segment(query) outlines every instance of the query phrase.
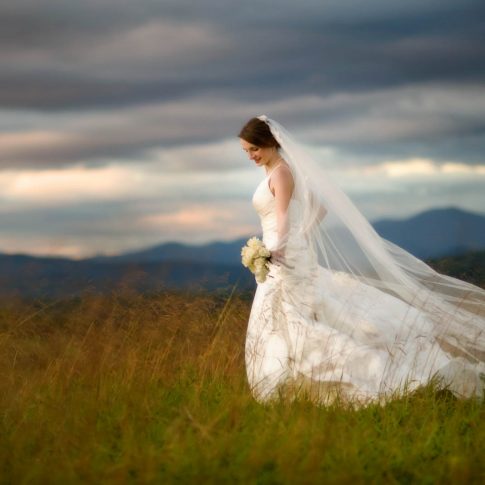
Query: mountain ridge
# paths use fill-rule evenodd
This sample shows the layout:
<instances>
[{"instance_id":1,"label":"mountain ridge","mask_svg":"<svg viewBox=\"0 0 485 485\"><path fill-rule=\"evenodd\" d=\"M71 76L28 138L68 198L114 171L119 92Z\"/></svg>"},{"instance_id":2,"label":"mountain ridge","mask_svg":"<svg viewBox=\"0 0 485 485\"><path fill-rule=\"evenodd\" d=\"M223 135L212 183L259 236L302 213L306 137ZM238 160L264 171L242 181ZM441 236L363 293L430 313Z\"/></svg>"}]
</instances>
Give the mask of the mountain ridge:
<instances>
[{"instance_id":1,"label":"mountain ridge","mask_svg":"<svg viewBox=\"0 0 485 485\"><path fill-rule=\"evenodd\" d=\"M433 208L403 219L393 218L385 218L370 222L375 230L383 237L404 248L418 258L428 258L459 254L469 251L485 249L485 215L451 206L443 208ZM217 240L200 244L194 244L177 241L171 241L158 244L142 249L132 250L116 255L101 255L79 259L56 256L38 256L22 253L7 254L0 251L0 255L15 257L23 256L32 258L65 261L81 261L97 263L132 262L140 263L151 262L189 262L223 264L235 264L240 262L240 249L251 235L228 241ZM260 238L262 234L254 234Z\"/></svg>"},{"instance_id":2,"label":"mountain ridge","mask_svg":"<svg viewBox=\"0 0 485 485\"><path fill-rule=\"evenodd\" d=\"M241 265L240 250L248 238L242 238L227 242L216 241L202 245L192 245L181 243L166 243L139 251L134 251L115 256L88 258L76 260L54 256L40 257L22 254L0 254L0 295L42 298L59 298L81 294L86 291L108 292L121 288L144 292L155 292L163 289L225 291L237 284L239 290L252 292L255 287L254 276ZM458 277L465 276L471 280L483 281L475 266L483 263L485 256L485 217L457 209L428 211L404 220L382 220L373 224L383 237L409 250L402 242L412 246L422 260L434 259L462 254L463 263L443 261L443 268L454 272ZM482 251L473 256L473 251ZM408 235L419 235L413 238Z\"/></svg>"},{"instance_id":3,"label":"mountain ridge","mask_svg":"<svg viewBox=\"0 0 485 485\"><path fill-rule=\"evenodd\" d=\"M404 248L415 256L421 258L436 257L458 254L471 250L479 250L485 247L485 215L468 211L451 206L444 208L434 208L403 219L388 218L380 219L371 223L374 228L381 236ZM251 235L226 242L217 241L196 245L179 242L169 242L156 245L145 249L127 252L119 255L87 258L92 261L158 262L165 261L185 261L223 263L233 264L240 261L240 249Z\"/></svg>"}]
</instances>

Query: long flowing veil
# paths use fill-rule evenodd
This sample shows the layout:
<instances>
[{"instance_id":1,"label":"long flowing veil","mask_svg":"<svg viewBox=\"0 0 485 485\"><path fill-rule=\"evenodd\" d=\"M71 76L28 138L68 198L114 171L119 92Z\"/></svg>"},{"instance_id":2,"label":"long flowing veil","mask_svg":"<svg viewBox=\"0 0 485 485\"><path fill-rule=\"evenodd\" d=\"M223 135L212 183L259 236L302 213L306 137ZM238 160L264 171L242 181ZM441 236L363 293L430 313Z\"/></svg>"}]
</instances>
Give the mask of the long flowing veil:
<instances>
[{"instance_id":1,"label":"long flowing veil","mask_svg":"<svg viewBox=\"0 0 485 485\"><path fill-rule=\"evenodd\" d=\"M358 280L402 300L425 314L432 323L435 338L445 352L454 357L464 358L471 363L482 366L485 361L485 290L467 282L441 274L402 248L381 237L352 202L311 155L279 123L262 114L259 119L267 123L273 135L281 146L280 153L289 165L295 183L292 198L300 202L302 209L298 229L306 238L320 265L333 272L339 272L350 278ZM284 247L286 238L281 236L279 246Z\"/></svg>"}]
</instances>

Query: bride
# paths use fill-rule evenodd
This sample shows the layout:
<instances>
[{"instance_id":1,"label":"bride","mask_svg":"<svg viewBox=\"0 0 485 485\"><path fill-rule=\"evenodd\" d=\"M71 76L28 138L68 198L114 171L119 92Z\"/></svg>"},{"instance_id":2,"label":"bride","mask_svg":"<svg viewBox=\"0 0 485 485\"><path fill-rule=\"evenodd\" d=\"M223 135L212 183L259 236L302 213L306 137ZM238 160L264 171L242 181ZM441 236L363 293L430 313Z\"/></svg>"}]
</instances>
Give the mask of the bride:
<instances>
[{"instance_id":1,"label":"bride","mask_svg":"<svg viewBox=\"0 0 485 485\"><path fill-rule=\"evenodd\" d=\"M247 328L245 355L248 382L255 398L262 403L286 394L292 398L303 392L319 404L329 404L338 399L362 405L374 402L383 403L432 381L461 398L483 398L485 362L485 290L460 280L440 274L398 246L379 236L365 218L325 172L279 123L263 115L248 121L239 133L242 148L256 165L265 169L266 175L254 192L252 203L260 217L264 243L271 253L267 278L257 286Z\"/></svg>"}]
</instances>

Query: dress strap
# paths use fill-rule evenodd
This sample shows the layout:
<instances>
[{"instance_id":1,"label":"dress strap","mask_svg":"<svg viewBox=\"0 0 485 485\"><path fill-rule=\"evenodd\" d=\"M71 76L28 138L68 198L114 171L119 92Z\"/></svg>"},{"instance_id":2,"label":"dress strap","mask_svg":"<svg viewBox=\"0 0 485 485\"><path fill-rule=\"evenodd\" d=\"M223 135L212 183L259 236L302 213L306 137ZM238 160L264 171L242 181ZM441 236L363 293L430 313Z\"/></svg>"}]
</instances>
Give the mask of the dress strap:
<instances>
[{"instance_id":1,"label":"dress strap","mask_svg":"<svg viewBox=\"0 0 485 485\"><path fill-rule=\"evenodd\" d=\"M280 166L281 166L281 162L275 167L274 167L266 177L267 178L269 178L276 169Z\"/></svg>"}]
</instances>

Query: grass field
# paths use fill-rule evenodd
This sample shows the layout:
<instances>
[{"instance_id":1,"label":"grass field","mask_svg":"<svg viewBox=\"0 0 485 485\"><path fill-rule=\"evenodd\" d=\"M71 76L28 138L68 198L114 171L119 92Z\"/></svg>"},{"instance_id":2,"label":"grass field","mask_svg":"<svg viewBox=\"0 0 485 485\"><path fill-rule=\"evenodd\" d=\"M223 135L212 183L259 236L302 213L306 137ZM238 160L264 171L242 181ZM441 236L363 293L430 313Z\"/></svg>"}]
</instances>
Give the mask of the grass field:
<instances>
[{"instance_id":1,"label":"grass field","mask_svg":"<svg viewBox=\"0 0 485 485\"><path fill-rule=\"evenodd\" d=\"M1 301L0 309L0 407L1 411L0 450L1 483L261 483L485 483L485 455L485 405L435 393L431 387L383 406L375 405L357 411L337 405L325 408L315 406L305 399L262 405L254 401L247 386L244 363L244 339L251 301L240 296L190 295L165 293L153 296L122 292L108 296L87 295L81 298L54 302Z\"/></svg>"}]
</instances>

